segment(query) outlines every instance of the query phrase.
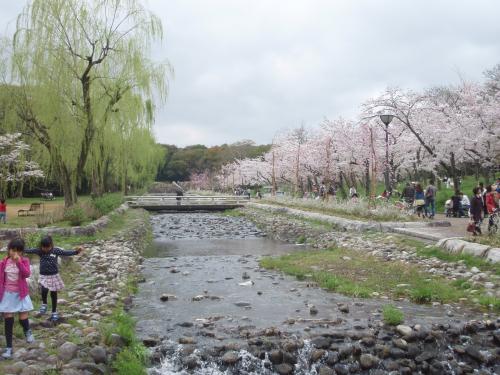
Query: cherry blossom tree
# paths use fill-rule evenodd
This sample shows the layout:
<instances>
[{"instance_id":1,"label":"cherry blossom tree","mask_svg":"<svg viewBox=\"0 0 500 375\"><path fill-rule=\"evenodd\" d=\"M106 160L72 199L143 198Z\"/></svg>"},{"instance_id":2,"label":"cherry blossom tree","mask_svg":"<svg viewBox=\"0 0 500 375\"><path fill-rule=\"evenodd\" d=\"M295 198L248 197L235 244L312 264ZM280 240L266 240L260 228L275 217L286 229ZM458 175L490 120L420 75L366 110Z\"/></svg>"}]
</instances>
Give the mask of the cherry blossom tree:
<instances>
[{"instance_id":1,"label":"cherry blossom tree","mask_svg":"<svg viewBox=\"0 0 500 375\"><path fill-rule=\"evenodd\" d=\"M17 188L18 194L22 193L22 187L24 182L30 179L43 178L44 174L40 169L37 163L28 159L30 147L20 139L22 135L19 133L8 134L0 135L0 191L2 196L6 197L9 184L13 190Z\"/></svg>"}]
</instances>

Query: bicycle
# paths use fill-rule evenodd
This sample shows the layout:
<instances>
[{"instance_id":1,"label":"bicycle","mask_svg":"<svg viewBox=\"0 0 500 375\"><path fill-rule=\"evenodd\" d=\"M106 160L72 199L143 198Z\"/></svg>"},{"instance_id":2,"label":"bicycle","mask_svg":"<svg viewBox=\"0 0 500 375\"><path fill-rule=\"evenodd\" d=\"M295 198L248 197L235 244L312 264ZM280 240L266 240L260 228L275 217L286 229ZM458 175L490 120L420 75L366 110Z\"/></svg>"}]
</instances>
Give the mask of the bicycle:
<instances>
[{"instance_id":1,"label":"bicycle","mask_svg":"<svg viewBox=\"0 0 500 375\"><path fill-rule=\"evenodd\" d=\"M497 233L500 221L500 209L496 208L493 212L493 213L490 214L488 222L488 232L491 236L492 235Z\"/></svg>"}]
</instances>

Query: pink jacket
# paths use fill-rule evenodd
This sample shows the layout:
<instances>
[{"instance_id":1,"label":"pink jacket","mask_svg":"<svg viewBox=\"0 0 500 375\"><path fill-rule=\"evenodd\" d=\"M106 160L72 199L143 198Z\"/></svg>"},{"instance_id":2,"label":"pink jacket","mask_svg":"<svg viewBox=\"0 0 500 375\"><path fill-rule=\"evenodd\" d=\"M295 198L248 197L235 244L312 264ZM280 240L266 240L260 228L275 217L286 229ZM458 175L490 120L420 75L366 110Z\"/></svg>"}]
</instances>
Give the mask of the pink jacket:
<instances>
[{"instance_id":1,"label":"pink jacket","mask_svg":"<svg viewBox=\"0 0 500 375\"><path fill-rule=\"evenodd\" d=\"M24 299L29 293L29 288L26 280L31 274L29 258L21 257L20 261L17 264L19 271L19 278L18 282L19 288L19 295L20 299ZM0 301L2 301L5 290L5 270L8 257L5 257L0 263Z\"/></svg>"}]
</instances>

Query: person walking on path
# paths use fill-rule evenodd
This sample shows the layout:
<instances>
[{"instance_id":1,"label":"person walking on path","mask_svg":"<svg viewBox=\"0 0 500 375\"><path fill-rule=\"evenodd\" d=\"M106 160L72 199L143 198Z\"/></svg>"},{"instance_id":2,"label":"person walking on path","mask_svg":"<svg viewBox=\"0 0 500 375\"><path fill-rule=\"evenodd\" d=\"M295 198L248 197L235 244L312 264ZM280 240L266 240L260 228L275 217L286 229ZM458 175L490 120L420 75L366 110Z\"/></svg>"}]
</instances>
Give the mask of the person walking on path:
<instances>
[{"instance_id":1,"label":"person walking on path","mask_svg":"<svg viewBox=\"0 0 500 375\"><path fill-rule=\"evenodd\" d=\"M435 209L435 203L436 199L437 189L434 185L434 181L431 180L428 186L426 187L425 192L425 198L426 202L425 207L425 211L429 218L434 218L436 212Z\"/></svg>"},{"instance_id":2,"label":"person walking on path","mask_svg":"<svg viewBox=\"0 0 500 375\"><path fill-rule=\"evenodd\" d=\"M42 304L39 310L39 314L45 314L47 311L47 297L50 290L52 313L50 319L51 321L55 322L59 320L59 316L57 310L58 292L64 288L64 283L59 274L58 265L58 256L73 256L81 253L84 247L78 247L74 250L64 250L53 246L53 239L49 236L45 236L40 242L40 247L26 250L26 254L37 254L40 258L40 272L39 283L41 288L42 300Z\"/></svg>"},{"instance_id":3,"label":"person walking on path","mask_svg":"<svg viewBox=\"0 0 500 375\"><path fill-rule=\"evenodd\" d=\"M351 186L349 190L349 196L351 199L355 197L357 197L357 192L355 187L353 186Z\"/></svg>"},{"instance_id":4,"label":"person walking on path","mask_svg":"<svg viewBox=\"0 0 500 375\"><path fill-rule=\"evenodd\" d=\"M29 288L26 280L30 275L30 263L28 258L22 256L24 251L24 241L18 238L10 241L7 247L8 255L0 263L0 312L3 313L4 321L6 344L6 349L2 355L3 358L8 359L12 358L14 317L15 312L19 314L19 322L23 329L27 343L33 343L35 340L31 330L28 317L29 311L33 310L33 305L29 295Z\"/></svg>"},{"instance_id":5,"label":"person walking on path","mask_svg":"<svg viewBox=\"0 0 500 375\"><path fill-rule=\"evenodd\" d=\"M5 199L2 198L0 201L0 221L3 221L4 224L6 224L7 206Z\"/></svg>"},{"instance_id":6,"label":"person walking on path","mask_svg":"<svg viewBox=\"0 0 500 375\"><path fill-rule=\"evenodd\" d=\"M489 215L490 215L495 211L498 206L495 197L496 192L494 192L492 187L493 186L489 185L486 187L485 200L486 208Z\"/></svg>"},{"instance_id":7,"label":"person walking on path","mask_svg":"<svg viewBox=\"0 0 500 375\"><path fill-rule=\"evenodd\" d=\"M424 193L424 192L420 184L417 184L415 188L415 202L416 210L418 217L425 216L423 212L425 204Z\"/></svg>"},{"instance_id":8,"label":"person walking on path","mask_svg":"<svg viewBox=\"0 0 500 375\"><path fill-rule=\"evenodd\" d=\"M415 190L413 186L408 181L403 191L403 198L406 203L410 205L411 205L414 203L415 197Z\"/></svg>"},{"instance_id":9,"label":"person walking on path","mask_svg":"<svg viewBox=\"0 0 500 375\"><path fill-rule=\"evenodd\" d=\"M487 191L485 187L484 186L483 182L480 182L478 186L480 189L481 194L483 202L483 207L484 217L488 217L488 213L486 203L486 195Z\"/></svg>"},{"instance_id":10,"label":"person walking on path","mask_svg":"<svg viewBox=\"0 0 500 375\"><path fill-rule=\"evenodd\" d=\"M474 224L474 228L473 235L475 236L482 233L480 228L483 216L483 199L481 191L482 191L480 187L477 187L472 190L474 195L471 201L471 206L470 210L471 216L471 220Z\"/></svg>"}]
</instances>

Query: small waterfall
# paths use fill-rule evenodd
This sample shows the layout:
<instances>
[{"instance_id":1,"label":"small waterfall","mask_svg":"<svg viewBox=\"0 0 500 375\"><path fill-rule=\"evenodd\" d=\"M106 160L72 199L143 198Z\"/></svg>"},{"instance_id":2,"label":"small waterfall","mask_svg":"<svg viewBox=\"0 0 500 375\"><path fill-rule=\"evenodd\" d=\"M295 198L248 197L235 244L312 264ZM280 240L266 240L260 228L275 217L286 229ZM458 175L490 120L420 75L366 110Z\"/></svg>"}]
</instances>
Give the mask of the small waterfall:
<instances>
[{"instance_id":1,"label":"small waterfall","mask_svg":"<svg viewBox=\"0 0 500 375\"><path fill-rule=\"evenodd\" d=\"M182 362L181 350L183 345L179 345L176 350L166 356L163 360L160 366L149 371L149 375L231 375L235 374L244 375L273 375L277 373L272 370L272 365L268 357L267 352L264 359L260 359L254 356L246 350L239 350L239 362L233 366L227 367L220 364L213 360L205 361L199 360L197 368L190 370L186 369ZM310 341L306 340L303 347L297 353L297 363L294 368L294 374L299 375L316 375L318 374L315 368L310 368L310 359L311 352L314 348ZM193 355L199 358L200 350L194 350Z\"/></svg>"}]
</instances>

